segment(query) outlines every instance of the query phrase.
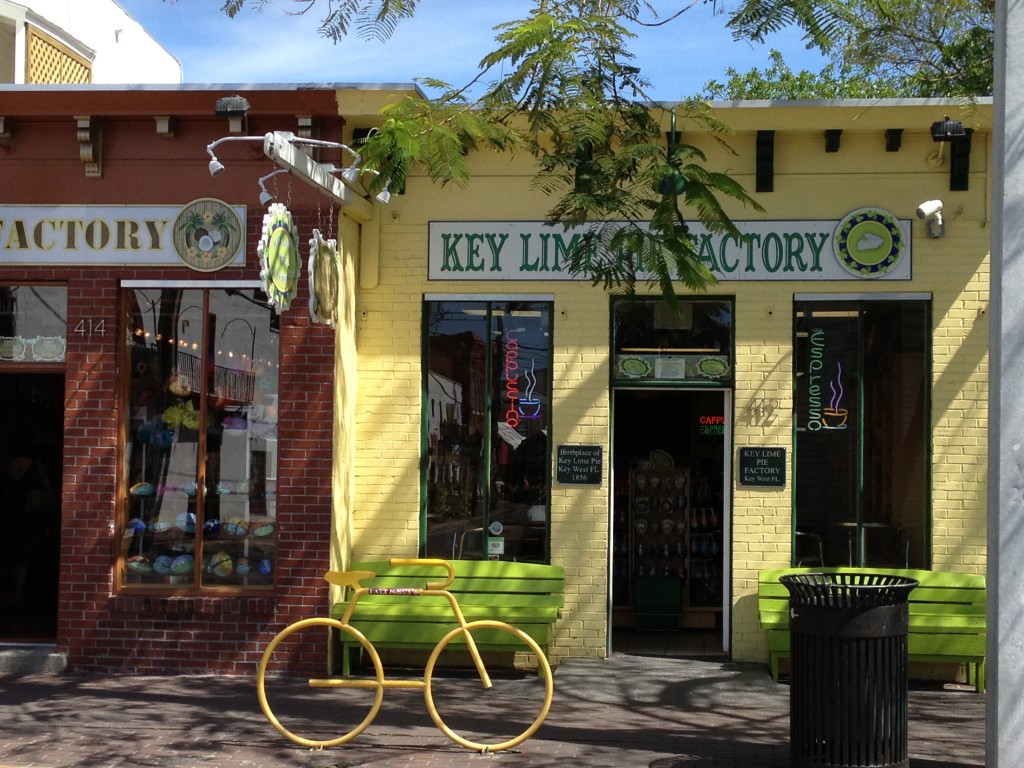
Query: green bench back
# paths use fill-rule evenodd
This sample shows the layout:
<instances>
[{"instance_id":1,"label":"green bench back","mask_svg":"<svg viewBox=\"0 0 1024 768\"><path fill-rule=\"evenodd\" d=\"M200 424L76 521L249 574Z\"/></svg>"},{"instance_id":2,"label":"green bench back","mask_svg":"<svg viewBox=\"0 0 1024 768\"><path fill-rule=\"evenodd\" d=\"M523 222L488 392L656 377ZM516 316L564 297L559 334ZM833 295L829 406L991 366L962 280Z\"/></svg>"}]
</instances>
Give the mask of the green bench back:
<instances>
[{"instance_id":1,"label":"green bench back","mask_svg":"<svg viewBox=\"0 0 1024 768\"><path fill-rule=\"evenodd\" d=\"M564 603L564 568L560 566L506 561L481 561L451 560L456 576L448 589L456 596L467 621L490 619L504 621L519 627L543 646L550 642L551 628L559 616ZM360 599L351 622L376 644L398 647L420 647L435 644L456 623L449 604L443 597L408 597L397 595L365 595ZM416 566L394 566L386 561L353 562L349 570L374 572L377 576L360 582L364 587L424 588L428 582L441 582L448 576L443 568ZM495 646L512 639L507 634L484 632L478 637L484 646L492 636ZM332 607L331 616L341 619L348 604L342 601Z\"/></svg>"},{"instance_id":2,"label":"green bench back","mask_svg":"<svg viewBox=\"0 0 1024 768\"><path fill-rule=\"evenodd\" d=\"M498 605L503 596L516 605L524 595L556 595L560 601L564 588L564 570L563 566L508 561L474 560L450 560L455 572L455 578L449 589L460 601L475 602L481 598ZM425 587L427 582L437 582L446 578L446 571L440 567L391 565L388 561L365 561L351 564L350 571L373 571L377 577L362 582L364 586L381 587ZM498 596L497 604L483 596ZM365 599L382 597L368 595Z\"/></svg>"},{"instance_id":3,"label":"green bench back","mask_svg":"<svg viewBox=\"0 0 1024 768\"><path fill-rule=\"evenodd\" d=\"M837 567L833 568L794 568L760 571L758 597L761 626L766 632L773 680L778 678L778 658L788 656L790 643L789 620L789 592L779 579L782 575L815 572L846 572L903 576L915 579L920 583L908 596L909 631L908 636L908 653L912 660L936 661L963 660L969 664L969 679L975 683L979 691L984 691L984 660L986 652L986 588L984 575L906 569Z\"/></svg>"},{"instance_id":4,"label":"green bench back","mask_svg":"<svg viewBox=\"0 0 1024 768\"><path fill-rule=\"evenodd\" d=\"M563 566L505 561L482 561L452 560L456 576L449 589L456 597L468 620L490 618L515 623L519 622L550 623L557 619L564 604L564 570ZM439 597L414 598L392 595L365 595L360 599L353 621L369 618L380 620L391 618L396 621L437 621L448 623L454 620L447 601ZM371 571L378 575L361 582L363 586L395 588L425 587L427 583L443 581L447 574L443 568L401 565L392 566L387 560L352 563L351 570ZM344 611L345 603L337 603L331 613L338 618Z\"/></svg>"},{"instance_id":5,"label":"green bench back","mask_svg":"<svg viewBox=\"0 0 1024 768\"><path fill-rule=\"evenodd\" d=\"M775 629L788 627L789 613L789 592L779 580L782 575L815 572L825 573L842 572L903 576L915 579L920 583L910 594L908 609L911 619L911 632L947 629L984 630L986 613L986 589L984 575L905 569L865 568L841 568L795 568L760 571L758 597L762 626Z\"/></svg>"}]
</instances>

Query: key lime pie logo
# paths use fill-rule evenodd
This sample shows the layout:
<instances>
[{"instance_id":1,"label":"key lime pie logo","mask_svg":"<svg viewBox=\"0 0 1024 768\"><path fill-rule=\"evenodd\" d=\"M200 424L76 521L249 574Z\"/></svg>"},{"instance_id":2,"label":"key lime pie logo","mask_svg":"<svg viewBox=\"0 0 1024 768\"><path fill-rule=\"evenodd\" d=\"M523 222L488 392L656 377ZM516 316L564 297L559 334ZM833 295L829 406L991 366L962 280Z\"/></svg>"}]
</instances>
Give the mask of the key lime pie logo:
<instances>
[{"instance_id":1,"label":"key lime pie logo","mask_svg":"<svg viewBox=\"0 0 1024 768\"><path fill-rule=\"evenodd\" d=\"M903 257L906 249L903 233L898 220L889 212L876 208L861 208L850 213L841 220L835 231L834 242L835 255L840 265L854 276L867 278L880 277L895 269Z\"/></svg>"},{"instance_id":2,"label":"key lime pie logo","mask_svg":"<svg viewBox=\"0 0 1024 768\"><path fill-rule=\"evenodd\" d=\"M196 271L209 272L221 269L234 261L244 243L244 228L239 217L233 209L222 201L210 198L202 198L191 202L182 209L173 224L172 234L175 250L182 261Z\"/></svg>"}]
</instances>

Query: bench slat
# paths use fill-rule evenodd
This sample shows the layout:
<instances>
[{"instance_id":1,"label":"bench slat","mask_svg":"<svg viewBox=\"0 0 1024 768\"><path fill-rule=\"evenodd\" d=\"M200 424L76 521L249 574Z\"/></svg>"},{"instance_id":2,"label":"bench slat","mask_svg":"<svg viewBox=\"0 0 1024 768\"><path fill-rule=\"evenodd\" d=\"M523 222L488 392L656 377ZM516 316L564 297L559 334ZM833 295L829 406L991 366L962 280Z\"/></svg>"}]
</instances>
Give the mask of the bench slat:
<instances>
[{"instance_id":1,"label":"bench slat","mask_svg":"<svg viewBox=\"0 0 1024 768\"><path fill-rule=\"evenodd\" d=\"M356 626L374 645L381 647L418 648L432 648L454 627L434 624L396 624L392 622L371 622ZM490 649L513 648L517 649L523 647L514 636L501 630L485 629L475 629L473 633L474 640L479 644ZM516 626L544 647L550 640L550 624L535 624ZM457 636L451 643L464 646L464 636ZM346 644L358 646L358 642L346 640Z\"/></svg>"},{"instance_id":2,"label":"bench slat","mask_svg":"<svg viewBox=\"0 0 1024 768\"><path fill-rule=\"evenodd\" d=\"M364 605L361 601L352 618L352 623L356 625L363 621L424 622L455 625L456 622L449 607L431 606L393 605ZM550 623L558 618L558 609L554 607L549 608L524 606L508 606L500 611L501 620L511 623L523 622ZM493 606L461 605L466 620L493 619L496 614ZM347 607L347 604L339 604L330 611L333 618L341 619Z\"/></svg>"}]
</instances>

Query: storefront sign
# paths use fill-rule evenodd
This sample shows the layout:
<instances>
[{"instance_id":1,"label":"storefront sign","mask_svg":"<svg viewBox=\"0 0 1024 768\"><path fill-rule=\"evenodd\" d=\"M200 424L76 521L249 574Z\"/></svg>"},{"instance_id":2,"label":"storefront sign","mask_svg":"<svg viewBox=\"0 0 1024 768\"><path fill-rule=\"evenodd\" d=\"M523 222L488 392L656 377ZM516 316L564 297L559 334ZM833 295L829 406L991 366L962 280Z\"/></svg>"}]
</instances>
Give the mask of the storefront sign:
<instances>
[{"instance_id":1,"label":"storefront sign","mask_svg":"<svg viewBox=\"0 0 1024 768\"><path fill-rule=\"evenodd\" d=\"M99 266L180 266L184 261L197 269L205 263L216 263L216 267L245 265L246 208L213 201L204 210L196 210L195 201L184 206L0 206L0 264Z\"/></svg>"},{"instance_id":2,"label":"storefront sign","mask_svg":"<svg viewBox=\"0 0 1024 768\"><path fill-rule=\"evenodd\" d=\"M740 486L751 487L767 487L778 488L785 487L786 479L786 448L751 447L739 448L739 470L738 481Z\"/></svg>"},{"instance_id":3,"label":"storefront sign","mask_svg":"<svg viewBox=\"0 0 1024 768\"><path fill-rule=\"evenodd\" d=\"M558 445L557 450L557 459L556 478L559 483L568 484L601 485L602 469L603 450L601 445Z\"/></svg>"},{"instance_id":4,"label":"storefront sign","mask_svg":"<svg viewBox=\"0 0 1024 768\"><path fill-rule=\"evenodd\" d=\"M700 256L720 281L820 281L870 279L911 280L911 223L877 207L854 210L839 220L735 221L742 236L710 233L696 222L690 224L694 245ZM442 221L429 224L428 273L429 280L518 280L523 281L590 280L586 271L575 274L568 271L573 253L586 248L586 227L567 230L534 221Z\"/></svg>"}]
</instances>

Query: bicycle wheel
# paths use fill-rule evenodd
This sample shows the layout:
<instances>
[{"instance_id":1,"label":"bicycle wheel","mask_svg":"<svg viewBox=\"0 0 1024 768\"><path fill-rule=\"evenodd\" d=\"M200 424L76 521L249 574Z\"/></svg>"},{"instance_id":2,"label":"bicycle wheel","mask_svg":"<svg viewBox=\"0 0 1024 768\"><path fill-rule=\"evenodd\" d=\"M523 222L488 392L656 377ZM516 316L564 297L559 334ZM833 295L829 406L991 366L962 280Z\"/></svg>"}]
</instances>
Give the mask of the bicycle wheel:
<instances>
[{"instance_id":1,"label":"bicycle wheel","mask_svg":"<svg viewBox=\"0 0 1024 768\"><path fill-rule=\"evenodd\" d=\"M425 698L428 711L436 726L451 739L462 746L480 752L496 752L514 747L535 733L549 713L553 695L553 680L550 666L544 652L532 638L520 629L501 621L480 620L467 623L465 628L455 628L441 639L428 660L425 671ZM487 662L489 654L481 650L493 687L481 691L481 682L475 671L465 674L465 633L470 633L478 646L498 645L508 649L510 642L506 634L514 635L515 663L499 667ZM452 662L461 663L462 671L447 667ZM524 660L531 662L528 667L515 666ZM458 732L447 723L457 721ZM446 669L438 675L439 662Z\"/></svg>"},{"instance_id":2,"label":"bicycle wheel","mask_svg":"<svg viewBox=\"0 0 1024 768\"><path fill-rule=\"evenodd\" d=\"M299 621L288 626L272 639L260 660L257 676L257 692L261 709L274 727L286 738L304 747L327 748L343 744L359 735L374 719L382 703L384 674L380 658L373 646L358 630L335 619L319 617ZM320 670L326 670L330 629L349 635L360 643L373 663L373 677L310 677Z\"/></svg>"}]
</instances>

